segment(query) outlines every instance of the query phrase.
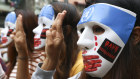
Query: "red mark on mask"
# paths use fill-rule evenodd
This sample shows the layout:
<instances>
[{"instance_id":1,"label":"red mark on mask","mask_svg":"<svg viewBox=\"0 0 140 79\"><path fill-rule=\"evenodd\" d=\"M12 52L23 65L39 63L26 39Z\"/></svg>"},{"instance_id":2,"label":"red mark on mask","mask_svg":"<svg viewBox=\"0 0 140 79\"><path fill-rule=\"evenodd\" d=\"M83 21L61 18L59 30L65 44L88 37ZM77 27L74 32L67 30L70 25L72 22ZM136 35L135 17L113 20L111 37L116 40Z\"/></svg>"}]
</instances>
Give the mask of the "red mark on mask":
<instances>
[{"instance_id":1,"label":"red mark on mask","mask_svg":"<svg viewBox=\"0 0 140 79\"><path fill-rule=\"evenodd\" d=\"M85 50L83 50L82 54L86 54L88 52Z\"/></svg>"},{"instance_id":2,"label":"red mark on mask","mask_svg":"<svg viewBox=\"0 0 140 79\"><path fill-rule=\"evenodd\" d=\"M96 51L96 48L94 48L94 51Z\"/></svg>"},{"instance_id":3,"label":"red mark on mask","mask_svg":"<svg viewBox=\"0 0 140 79\"><path fill-rule=\"evenodd\" d=\"M106 41L105 46L106 47L111 50L114 51L115 54L118 50L119 48L120 47L108 41Z\"/></svg>"},{"instance_id":4,"label":"red mark on mask","mask_svg":"<svg viewBox=\"0 0 140 79\"><path fill-rule=\"evenodd\" d=\"M97 71L97 67L101 67L102 60L99 59L99 56L95 55L90 55L88 56L83 56L84 63L84 67L86 72L90 72Z\"/></svg>"},{"instance_id":5,"label":"red mark on mask","mask_svg":"<svg viewBox=\"0 0 140 79\"><path fill-rule=\"evenodd\" d=\"M98 46L97 37L98 36L94 36L95 42L95 46L97 46ZM96 47L94 49L94 51L96 51Z\"/></svg>"},{"instance_id":6,"label":"red mark on mask","mask_svg":"<svg viewBox=\"0 0 140 79\"><path fill-rule=\"evenodd\" d=\"M97 36L94 36L95 40L96 42L97 40Z\"/></svg>"},{"instance_id":7,"label":"red mark on mask","mask_svg":"<svg viewBox=\"0 0 140 79\"><path fill-rule=\"evenodd\" d=\"M95 46L98 46L98 44L99 43L95 42Z\"/></svg>"},{"instance_id":8,"label":"red mark on mask","mask_svg":"<svg viewBox=\"0 0 140 79\"><path fill-rule=\"evenodd\" d=\"M34 47L36 47L40 45L41 43L40 38L34 38Z\"/></svg>"},{"instance_id":9,"label":"red mark on mask","mask_svg":"<svg viewBox=\"0 0 140 79\"><path fill-rule=\"evenodd\" d=\"M2 44L6 43L8 41L7 37L2 37Z\"/></svg>"}]
</instances>

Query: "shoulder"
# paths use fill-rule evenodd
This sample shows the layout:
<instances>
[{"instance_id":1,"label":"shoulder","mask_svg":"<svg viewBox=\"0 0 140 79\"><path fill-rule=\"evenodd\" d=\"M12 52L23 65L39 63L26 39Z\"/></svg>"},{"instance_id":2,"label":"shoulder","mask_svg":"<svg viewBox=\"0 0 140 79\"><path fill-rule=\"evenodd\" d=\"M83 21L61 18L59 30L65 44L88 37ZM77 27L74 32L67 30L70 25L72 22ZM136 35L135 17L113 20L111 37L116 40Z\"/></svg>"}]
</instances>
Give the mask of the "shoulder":
<instances>
[{"instance_id":1,"label":"shoulder","mask_svg":"<svg viewBox=\"0 0 140 79\"><path fill-rule=\"evenodd\" d=\"M81 77L81 72L80 72L75 75L67 79L79 79L80 75Z\"/></svg>"},{"instance_id":2,"label":"shoulder","mask_svg":"<svg viewBox=\"0 0 140 79\"><path fill-rule=\"evenodd\" d=\"M70 77L75 75L83 70L84 67L82 55L82 52L80 51L77 57L77 59L74 65L71 70L70 75Z\"/></svg>"}]
</instances>

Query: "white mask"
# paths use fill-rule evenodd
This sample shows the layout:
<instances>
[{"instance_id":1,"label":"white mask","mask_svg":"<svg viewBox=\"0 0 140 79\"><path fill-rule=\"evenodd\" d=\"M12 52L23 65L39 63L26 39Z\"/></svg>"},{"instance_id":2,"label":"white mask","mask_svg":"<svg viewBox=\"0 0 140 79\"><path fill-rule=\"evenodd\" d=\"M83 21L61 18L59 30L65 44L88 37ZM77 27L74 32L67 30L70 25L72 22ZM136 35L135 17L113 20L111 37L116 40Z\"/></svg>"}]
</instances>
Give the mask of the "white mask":
<instances>
[{"instance_id":1,"label":"white mask","mask_svg":"<svg viewBox=\"0 0 140 79\"><path fill-rule=\"evenodd\" d=\"M39 15L38 24L38 26L34 29L33 30L34 34L35 32L34 43L34 47L35 49L39 49L43 47L44 47L46 42L45 43L46 39L46 32L51 26L54 20L54 11L52 6L50 5L46 5L48 6L44 6L41 11Z\"/></svg>"},{"instance_id":2,"label":"white mask","mask_svg":"<svg viewBox=\"0 0 140 79\"><path fill-rule=\"evenodd\" d=\"M107 73L112 67L116 61L119 56L125 45L128 40L134 26L136 19L136 14L128 10L112 5L104 3L99 3L90 6L84 10L82 17L77 26L78 30L80 37L77 43L83 50L83 54L85 69L86 73L93 77L100 77L100 78L104 77ZM104 30L104 32L100 34L95 33L93 30L101 32L100 31L100 29L96 28L94 28L98 26Z\"/></svg>"},{"instance_id":3,"label":"white mask","mask_svg":"<svg viewBox=\"0 0 140 79\"><path fill-rule=\"evenodd\" d=\"M15 12L10 12L6 17L5 22L5 26L3 30L2 29L1 34L2 46L6 46L10 44L12 42L12 38L11 40L10 35L14 30L16 26L15 24L16 22L16 16Z\"/></svg>"}]
</instances>

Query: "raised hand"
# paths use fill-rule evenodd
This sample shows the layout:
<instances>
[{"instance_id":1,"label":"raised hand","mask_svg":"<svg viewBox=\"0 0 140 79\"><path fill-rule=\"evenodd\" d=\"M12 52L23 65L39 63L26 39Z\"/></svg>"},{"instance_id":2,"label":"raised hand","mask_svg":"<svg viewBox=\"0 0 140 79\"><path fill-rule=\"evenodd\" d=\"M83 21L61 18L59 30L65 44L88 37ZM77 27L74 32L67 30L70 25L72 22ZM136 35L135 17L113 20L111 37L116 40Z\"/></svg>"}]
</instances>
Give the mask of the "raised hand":
<instances>
[{"instance_id":1,"label":"raised hand","mask_svg":"<svg viewBox=\"0 0 140 79\"><path fill-rule=\"evenodd\" d=\"M46 45L45 49L47 56L47 58L45 62L43 63L42 68L42 69L49 70L55 69L55 67L56 67L59 56L63 48L63 50L66 49L61 47L64 46L64 39L62 27L63 20L66 14L66 13L65 9L62 13L58 13L58 14L53 24L52 23L52 28L51 28L47 31L46 32L46 37L47 37L46 41Z\"/></svg>"},{"instance_id":2,"label":"raised hand","mask_svg":"<svg viewBox=\"0 0 140 79\"><path fill-rule=\"evenodd\" d=\"M64 41L63 42L64 38L62 28L62 23L66 13L66 11L62 11L64 12L58 14L52 26L52 28L49 28L51 29L47 31L46 34L47 37L46 42L46 51L48 55L48 57L54 60L54 58L58 58L55 56L59 56L59 52L62 50L60 50L62 45Z\"/></svg>"},{"instance_id":3,"label":"raised hand","mask_svg":"<svg viewBox=\"0 0 140 79\"><path fill-rule=\"evenodd\" d=\"M18 53L18 57L24 57L28 56L28 53L26 41L26 36L24 32L22 21L22 16L20 13L17 18L16 27L16 31L11 34L10 36L14 41L16 49Z\"/></svg>"},{"instance_id":4,"label":"raised hand","mask_svg":"<svg viewBox=\"0 0 140 79\"><path fill-rule=\"evenodd\" d=\"M22 15L19 14L17 18L16 25L16 31L11 34L10 36L14 41L16 49L18 53L18 58L17 56L18 61L17 59L18 64L17 73L16 79L30 79L29 71L28 64L28 52L26 40L26 34L24 32L22 21Z\"/></svg>"}]
</instances>

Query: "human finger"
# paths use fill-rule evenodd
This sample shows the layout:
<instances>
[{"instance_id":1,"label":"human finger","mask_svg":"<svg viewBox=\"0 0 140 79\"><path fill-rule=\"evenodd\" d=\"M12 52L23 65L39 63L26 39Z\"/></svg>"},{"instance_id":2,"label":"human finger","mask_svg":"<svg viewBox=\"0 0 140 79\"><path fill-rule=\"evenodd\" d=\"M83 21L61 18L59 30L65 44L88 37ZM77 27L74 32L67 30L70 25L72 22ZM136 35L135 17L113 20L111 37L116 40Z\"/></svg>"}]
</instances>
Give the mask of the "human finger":
<instances>
[{"instance_id":1,"label":"human finger","mask_svg":"<svg viewBox=\"0 0 140 79\"><path fill-rule=\"evenodd\" d=\"M14 40L12 41L15 41L16 43L17 39L16 34L10 34L10 38Z\"/></svg>"},{"instance_id":2,"label":"human finger","mask_svg":"<svg viewBox=\"0 0 140 79\"><path fill-rule=\"evenodd\" d=\"M47 37L46 41L47 45L52 45L53 44L52 40L53 40L52 34L50 30L46 31L46 37Z\"/></svg>"},{"instance_id":3,"label":"human finger","mask_svg":"<svg viewBox=\"0 0 140 79\"><path fill-rule=\"evenodd\" d=\"M14 40L15 35L14 34L10 34L10 38Z\"/></svg>"},{"instance_id":4,"label":"human finger","mask_svg":"<svg viewBox=\"0 0 140 79\"><path fill-rule=\"evenodd\" d=\"M52 30L52 36L55 37L56 37L56 30Z\"/></svg>"},{"instance_id":5,"label":"human finger","mask_svg":"<svg viewBox=\"0 0 140 79\"><path fill-rule=\"evenodd\" d=\"M20 13L17 18L16 27L16 31L19 31L24 32L23 28L22 19L22 15Z\"/></svg>"},{"instance_id":6,"label":"human finger","mask_svg":"<svg viewBox=\"0 0 140 79\"><path fill-rule=\"evenodd\" d=\"M64 18L66 14L66 10L64 10L57 19L58 19L57 22L57 27L56 28L59 33L64 32L62 30L62 26Z\"/></svg>"},{"instance_id":7,"label":"human finger","mask_svg":"<svg viewBox=\"0 0 140 79\"><path fill-rule=\"evenodd\" d=\"M57 30L57 31L61 33L62 31L62 26L63 20L66 14L66 10L65 9L62 13L58 13L58 14L52 26L52 28Z\"/></svg>"}]
</instances>

